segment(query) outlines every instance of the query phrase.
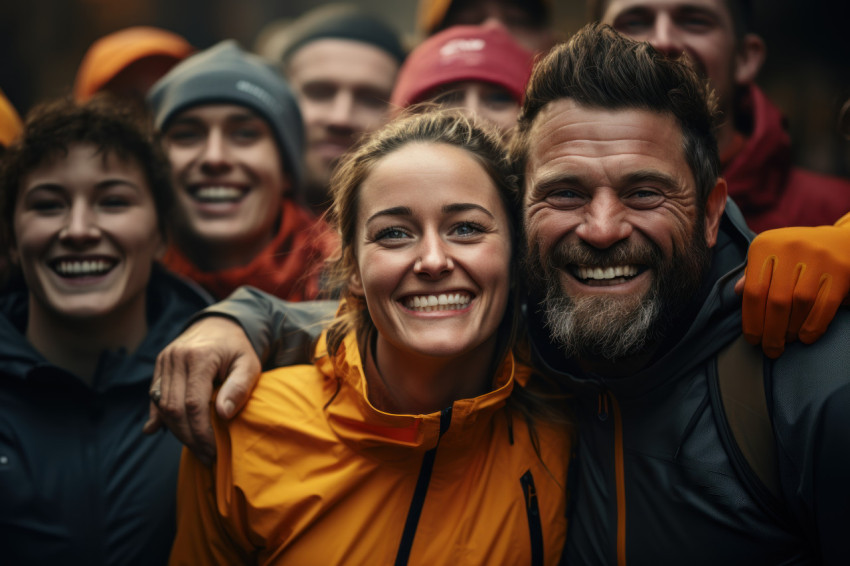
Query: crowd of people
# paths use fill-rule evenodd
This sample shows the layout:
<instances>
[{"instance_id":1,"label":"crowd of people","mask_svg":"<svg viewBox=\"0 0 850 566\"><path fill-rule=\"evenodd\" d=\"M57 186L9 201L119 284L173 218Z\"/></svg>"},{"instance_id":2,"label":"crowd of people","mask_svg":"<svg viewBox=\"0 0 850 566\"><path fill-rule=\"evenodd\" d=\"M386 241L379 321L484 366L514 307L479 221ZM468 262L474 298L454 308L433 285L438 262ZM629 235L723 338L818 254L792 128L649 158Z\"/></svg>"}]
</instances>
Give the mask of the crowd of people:
<instances>
[{"instance_id":1,"label":"crowd of people","mask_svg":"<svg viewBox=\"0 0 850 566\"><path fill-rule=\"evenodd\" d=\"M746 0L587 0L590 23L568 38L553 26L550 0L420 0L417 27L423 38L412 47L380 17L352 4L325 5L277 28L255 54L229 38L204 49L167 30L142 26L116 31L90 46L67 97L38 104L21 118L0 92L0 501L0 539L7 564L613 564L845 564L843 534L850 526L850 421L850 181L795 168L781 112L756 85L766 51Z\"/></svg>"}]
</instances>

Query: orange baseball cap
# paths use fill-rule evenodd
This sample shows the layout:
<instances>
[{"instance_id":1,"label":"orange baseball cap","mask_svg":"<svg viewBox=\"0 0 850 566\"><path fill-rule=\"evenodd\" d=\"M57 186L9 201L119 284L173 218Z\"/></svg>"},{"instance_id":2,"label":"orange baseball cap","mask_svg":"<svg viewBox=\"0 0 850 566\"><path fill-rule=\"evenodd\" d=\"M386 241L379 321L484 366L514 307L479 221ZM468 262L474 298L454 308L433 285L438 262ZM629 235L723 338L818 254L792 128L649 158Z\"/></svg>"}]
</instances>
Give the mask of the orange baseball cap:
<instances>
[{"instance_id":1,"label":"orange baseball cap","mask_svg":"<svg viewBox=\"0 0 850 566\"><path fill-rule=\"evenodd\" d=\"M23 128L22 122L20 116L0 89L0 146L4 147L8 147L15 138L22 132Z\"/></svg>"},{"instance_id":2,"label":"orange baseball cap","mask_svg":"<svg viewBox=\"0 0 850 566\"><path fill-rule=\"evenodd\" d=\"M447 14L455 0L420 0L419 3L417 17L418 30L422 33L427 36L431 35L442 28ZM550 13L552 8L552 0L523 0L519 5L538 5L543 9L544 13Z\"/></svg>"},{"instance_id":3,"label":"orange baseball cap","mask_svg":"<svg viewBox=\"0 0 850 566\"><path fill-rule=\"evenodd\" d=\"M122 71L135 62L150 57L159 57L172 58L175 64L195 51L194 47L179 35L163 29L145 26L137 26L124 29L107 35L94 42L87 51L78 70L74 87L74 97L79 103L89 99Z\"/></svg>"}]
</instances>

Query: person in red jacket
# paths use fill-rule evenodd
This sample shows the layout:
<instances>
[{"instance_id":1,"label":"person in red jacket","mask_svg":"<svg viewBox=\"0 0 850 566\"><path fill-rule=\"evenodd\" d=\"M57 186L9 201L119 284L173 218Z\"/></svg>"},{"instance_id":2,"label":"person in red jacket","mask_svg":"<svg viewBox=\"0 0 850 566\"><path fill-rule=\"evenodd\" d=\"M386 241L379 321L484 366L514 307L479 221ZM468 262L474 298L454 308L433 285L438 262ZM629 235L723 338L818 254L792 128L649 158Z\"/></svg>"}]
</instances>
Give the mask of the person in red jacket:
<instances>
[{"instance_id":1,"label":"person in red jacket","mask_svg":"<svg viewBox=\"0 0 850 566\"><path fill-rule=\"evenodd\" d=\"M754 83L767 52L762 38L750 31L751 9L749 0L588 0L589 15L594 19L610 25L624 35L649 43L662 52L671 56L687 55L701 74L708 78L720 98L721 108L727 118L719 128L718 137L723 175L727 182L729 194L742 211L749 227L756 232L787 226L815 226L833 223L850 209L850 181L816 173L793 166L791 160L791 142L780 111Z\"/></svg>"}]
</instances>

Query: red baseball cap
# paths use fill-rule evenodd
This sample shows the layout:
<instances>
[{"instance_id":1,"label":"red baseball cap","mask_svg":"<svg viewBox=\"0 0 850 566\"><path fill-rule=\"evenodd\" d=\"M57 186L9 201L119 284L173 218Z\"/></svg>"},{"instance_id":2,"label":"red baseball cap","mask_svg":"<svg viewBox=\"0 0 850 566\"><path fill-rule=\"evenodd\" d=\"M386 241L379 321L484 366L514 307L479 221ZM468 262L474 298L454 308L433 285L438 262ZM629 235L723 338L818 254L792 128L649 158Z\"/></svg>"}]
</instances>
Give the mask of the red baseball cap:
<instances>
[{"instance_id":1,"label":"red baseball cap","mask_svg":"<svg viewBox=\"0 0 850 566\"><path fill-rule=\"evenodd\" d=\"M391 98L391 104L401 108L420 102L433 90L444 85L465 81L478 81L491 83L504 87L518 102L522 102L526 85L532 69L535 55L518 44L503 26L454 26L430 37L411 51L401 68Z\"/></svg>"}]
</instances>

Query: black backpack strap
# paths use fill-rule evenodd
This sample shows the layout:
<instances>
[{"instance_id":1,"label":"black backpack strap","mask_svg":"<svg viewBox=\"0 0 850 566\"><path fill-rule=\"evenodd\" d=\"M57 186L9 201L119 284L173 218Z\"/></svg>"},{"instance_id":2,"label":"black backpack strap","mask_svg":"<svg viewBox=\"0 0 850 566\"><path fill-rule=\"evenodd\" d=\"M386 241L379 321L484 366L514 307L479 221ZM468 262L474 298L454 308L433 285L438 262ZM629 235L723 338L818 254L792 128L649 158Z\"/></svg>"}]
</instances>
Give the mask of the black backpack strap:
<instances>
[{"instance_id":1,"label":"black backpack strap","mask_svg":"<svg viewBox=\"0 0 850 566\"><path fill-rule=\"evenodd\" d=\"M777 499L781 499L779 475L774 433L767 405L765 386L763 356L760 349L747 343L743 336L739 336L736 340L722 350L717 356L717 372L720 397L725 415L731 434L749 466L767 490Z\"/></svg>"}]
</instances>

